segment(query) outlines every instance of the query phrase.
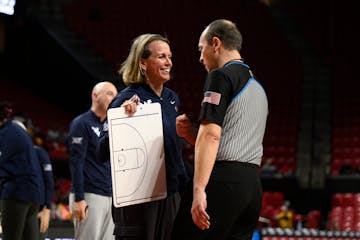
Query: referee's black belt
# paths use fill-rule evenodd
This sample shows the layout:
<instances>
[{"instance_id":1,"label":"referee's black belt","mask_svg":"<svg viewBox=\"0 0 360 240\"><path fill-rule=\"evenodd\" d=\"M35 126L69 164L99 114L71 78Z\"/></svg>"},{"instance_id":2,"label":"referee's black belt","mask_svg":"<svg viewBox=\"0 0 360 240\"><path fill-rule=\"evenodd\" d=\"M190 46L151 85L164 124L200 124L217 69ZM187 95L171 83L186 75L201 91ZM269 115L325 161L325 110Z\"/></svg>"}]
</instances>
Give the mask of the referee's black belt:
<instances>
[{"instance_id":1,"label":"referee's black belt","mask_svg":"<svg viewBox=\"0 0 360 240\"><path fill-rule=\"evenodd\" d=\"M259 168L259 165L251 163L235 161L220 160L216 160L215 163L217 165L235 165L241 167L258 168Z\"/></svg>"}]
</instances>

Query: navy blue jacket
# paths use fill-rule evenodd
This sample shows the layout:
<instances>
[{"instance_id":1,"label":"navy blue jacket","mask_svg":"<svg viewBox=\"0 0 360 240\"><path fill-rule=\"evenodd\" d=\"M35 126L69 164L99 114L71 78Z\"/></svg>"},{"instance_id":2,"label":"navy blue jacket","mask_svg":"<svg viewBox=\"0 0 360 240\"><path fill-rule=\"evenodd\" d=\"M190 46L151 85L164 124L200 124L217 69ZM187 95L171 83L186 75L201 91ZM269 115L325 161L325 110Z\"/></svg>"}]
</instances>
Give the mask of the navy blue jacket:
<instances>
[{"instance_id":1,"label":"navy blue jacket","mask_svg":"<svg viewBox=\"0 0 360 240\"><path fill-rule=\"evenodd\" d=\"M102 163L97 158L97 147L100 135L103 130L104 125L91 109L88 111L80 115L73 120L70 125L67 143L69 154L69 159L72 182L71 192L75 193L75 201L79 201L84 199L84 192L93 193L105 196L112 196L110 161Z\"/></svg>"},{"instance_id":2,"label":"navy blue jacket","mask_svg":"<svg viewBox=\"0 0 360 240\"><path fill-rule=\"evenodd\" d=\"M175 92L165 87L162 92L161 97L157 96L155 92L146 84L136 85L130 86L121 91L113 100L109 107L110 108L115 108L120 106L125 101L131 98L135 93L139 97L142 103L161 103L164 144L165 160L167 187L167 194L170 196L177 192L183 190L189 179L187 175L182 157L182 148L180 139L176 132L176 118L178 115L178 108L180 104L179 99ZM100 143L100 147L99 151L102 159L109 159L109 153L108 136L107 131Z\"/></svg>"},{"instance_id":3,"label":"navy blue jacket","mask_svg":"<svg viewBox=\"0 0 360 240\"><path fill-rule=\"evenodd\" d=\"M51 205L52 197L54 190L54 181L51 161L47 152L44 148L35 145L34 147L37 154L38 159L40 166L41 173L40 173L42 177L44 188L44 194L41 200L41 206L45 206L49 209L51 209Z\"/></svg>"},{"instance_id":4,"label":"navy blue jacket","mask_svg":"<svg viewBox=\"0 0 360 240\"><path fill-rule=\"evenodd\" d=\"M5 200L16 200L33 203L40 205L41 203L41 194L43 194L44 190L41 183L40 167L31 137L17 124L12 121L8 120L0 128L0 179L1 183L0 188L0 199Z\"/></svg>"}]
</instances>

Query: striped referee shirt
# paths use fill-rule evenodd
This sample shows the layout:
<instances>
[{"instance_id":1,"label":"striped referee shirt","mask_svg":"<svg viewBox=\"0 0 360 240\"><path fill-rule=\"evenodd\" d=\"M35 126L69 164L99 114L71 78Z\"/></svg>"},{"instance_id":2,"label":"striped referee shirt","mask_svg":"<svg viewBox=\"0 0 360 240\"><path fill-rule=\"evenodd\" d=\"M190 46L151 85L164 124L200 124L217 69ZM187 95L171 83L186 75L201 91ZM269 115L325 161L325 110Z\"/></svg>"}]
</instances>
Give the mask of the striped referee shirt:
<instances>
[{"instance_id":1,"label":"striped referee shirt","mask_svg":"<svg viewBox=\"0 0 360 240\"><path fill-rule=\"evenodd\" d=\"M263 153L263 149L262 145L268 112L268 103L266 94L262 86L254 77L248 65L241 62L229 62L222 67L211 71L207 76L204 88L204 95L199 120L205 120L220 125L222 129L219 148L216 159L218 161L234 161L250 163L260 166Z\"/></svg>"}]
</instances>

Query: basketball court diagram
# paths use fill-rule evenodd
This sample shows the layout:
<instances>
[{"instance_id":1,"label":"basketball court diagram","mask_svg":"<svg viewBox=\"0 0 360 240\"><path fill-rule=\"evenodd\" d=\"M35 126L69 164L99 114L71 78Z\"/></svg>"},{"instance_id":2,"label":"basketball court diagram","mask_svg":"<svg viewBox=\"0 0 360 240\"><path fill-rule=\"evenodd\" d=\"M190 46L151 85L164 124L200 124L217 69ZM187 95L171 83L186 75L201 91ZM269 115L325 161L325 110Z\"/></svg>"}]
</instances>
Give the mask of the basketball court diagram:
<instances>
[{"instance_id":1,"label":"basketball court diagram","mask_svg":"<svg viewBox=\"0 0 360 240\"><path fill-rule=\"evenodd\" d=\"M129 178L134 179L134 181L129 182L127 187L116 196L121 198L129 196L135 192L140 186L144 178L147 167L147 159L146 148L144 140L140 134L135 128L128 124L114 124L112 128L113 135L121 135L126 136L126 144L122 145L120 149L117 149L115 145L113 151L114 157L113 161L115 177L120 182L126 182L126 179Z\"/></svg>"},{"instance_id":2,"label":"basketball court diagram","mask_svg":"<svg viewBox=\"0 0 360 240\"><path fill-rule=\"evenodd\" d=\"M125 206L165 198L166 196L166 183L162 125L160 104L156 103L144 104L139 106L137 112L131 116L126 115L123 108L117 108L109 109L108 113L110 156L112 177L113 191L113 200L115 207Z\"/></svg>"}]
</instances>

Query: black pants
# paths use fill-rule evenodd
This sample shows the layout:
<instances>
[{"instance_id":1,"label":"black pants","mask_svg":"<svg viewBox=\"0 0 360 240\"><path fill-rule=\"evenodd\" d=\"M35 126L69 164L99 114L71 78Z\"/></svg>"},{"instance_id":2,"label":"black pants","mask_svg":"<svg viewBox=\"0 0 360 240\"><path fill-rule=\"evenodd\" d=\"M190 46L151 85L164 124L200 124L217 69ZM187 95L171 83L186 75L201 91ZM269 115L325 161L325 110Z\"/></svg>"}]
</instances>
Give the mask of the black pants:
<instances>
[{"instance_id":1,"label":"black pants","mask_svg":"<svg viewBox=\"0 0 360 240\"><path fill-rule=\"evenodd\" d=\"M174 240L241 240L251 240L253 232L256 229L261 208L262 192L262 188L257 165L232 162L216 162L211 175L210 180L206 188L207 200L207 211L210 216L210 228L207 230L201 230L193 223L191 215L192 195L192 185L188 190L184 195L180 207L179 212L174 223L172 238Z\"/></svg>"},{"instance_id":2,"label":"black pants","mask_svg":"<svg viewBox=\"0 0 360 240\"><path fill-rule=\"evenodd\" d=\"M39 206L35 204L13 200L1 200L1 214L2 218L1 221L3 232L3 240L39 240L39 230L38 217L37 217Z\"/></svg>"},{"instance_id":3,"label":"black pants","mask_svg":"<svg viewBox=\"0 0 360 240\"><path fill-rule=\"evenodd\" d=\"M176 193L175 195L170 196L165 199L144 203L124 207L118 208L113 207L113 217L115 225L114 234L117 240L170 240L173 223L174 220L180 205L180 194Z\"/></svg>"}]
</instances>

